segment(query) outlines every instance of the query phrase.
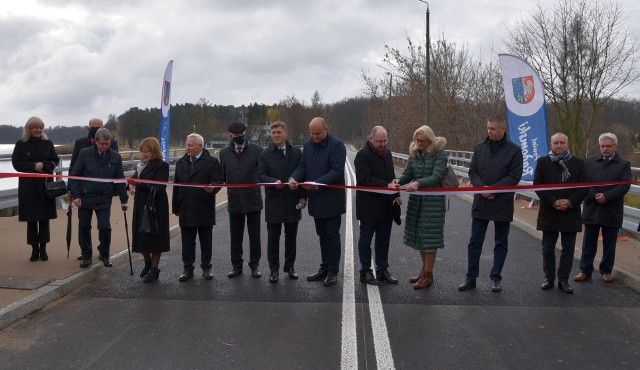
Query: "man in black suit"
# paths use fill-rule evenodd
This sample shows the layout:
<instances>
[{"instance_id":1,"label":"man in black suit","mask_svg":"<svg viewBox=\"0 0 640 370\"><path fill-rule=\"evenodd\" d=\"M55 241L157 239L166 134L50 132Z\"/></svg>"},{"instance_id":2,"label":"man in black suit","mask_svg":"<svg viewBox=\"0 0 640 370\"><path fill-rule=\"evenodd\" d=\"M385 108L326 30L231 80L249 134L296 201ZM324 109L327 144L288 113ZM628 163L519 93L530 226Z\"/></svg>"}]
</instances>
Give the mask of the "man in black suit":
<instances>
[{"instance_id":1,"label":"man in black suit","mask_svg":"<svg viewBox=\"0 0 640 370\"><path fill-rule=\"evenodd\" d=\"M229 279L242 275L243 265L243 235L246 220L249 239L250 252L249 267L254 278L259 278L261 274L258 269L261 256L260 223L261 210L263 206L260 186L236 188L232 187L227 188L231 246L230 246L232 269L228 274ZM240 122L233 122L228 127L229 134L231 140L229 145L220 151L220 160L223 170L224 181L228 184L253 184L258 183L258 157L262 151L261 147L248 141L246 137L247 126Z\"/></svg>"},{"instance_id":2,"label":"man in black suit","mask_svg":"<svg viewBox=\"0 0 640 370\"><path fill-rule=\"evenodd\" d=\"M328 126L323 118L317 117L311 120L309 127L311 139L304 144L302 159L289 179L290 189L296 190L300 185L308 191L309 214L314 218L316 232L319 237L322 262L317 273L307 276L307 281L323 281L324 286L336 285L339 268L341 251L340 230L342 214L346 213L346 192L344 188L332 188L301 183L305 182L313 182L324 184L345 185L344 169L346 160L346 149L343 143L334 136L329 134Z\"/></svg>"},{"instance_id":3,"label":"man in black suit","mask_svg":"<svg viewBox=\"0 0 640 370\"><path fill-rule=\"evenodd\" d=\"M571 294L573 290L568 281L572 266L577 232L583 231L580 213L580 206L587 192L587 188L564 188L566 189L536 191L540 201L537 223L537 230L543 231L542 244L544 280L541 285L541 289L548 290L553 288L556 275L556 260L555 247L560 234L562 247L559 265L557 270L558 286L561 290ZM533 184L558 184L565 183L570 184L586 182L586 174L584 160L573 156L569 149L569 139L564 133L557 133L551 136L550 145L551 150L548 155L538 159L535 169Z\"/></svg>"},{"instance_id":4,"label":"man in black suit","mask_svg":"<svg viewBox=\"0 0 640 370\"><path fill-rule=\"evenodd\" d=\"M184 269L178 280L182 282L193 278L194 265L196 257L196 236L199 236L201 255L201 267L203 271L203 279L208 280L214 279L211 272L212 246L212 227L216 224L215 217L215 194L220 191L220 187L191 187L173 186L172 213L178 216L181 231L182 247L182 257ZM223 180L221 167L217 158L211 156L208 151L204 149L204 140L202 136L194 133L187 136L186 145L186 152L184 156L176 161L175 169L174 182L178 183L215 184L221 184Z\"/></svg>"},{"instance_id":5,"label":"man in black suit","mask_svg":"<svg viewBox=\"0 0 640 370\"><path fill-rule=\"evenodd\" d=\"M265 220L267 224L268 239L267 246L267 253L270 271L269 282L276 282L279 277L279 247L281 231L284 225L285 241L285 259L283 271L287 273L290 279L299 279L294 267L296 255L296 243L298 224L301 218L301 209L306 208L306 193L303 189L291 190L286 185L287 180L300 161L302 154L300 149L292 146L287 140L288 132L286 122L276 121L271 124L271 143L268 148L262 151L259 156L258 171L259 181L265 183L276 183L277 185L265 187Z\"/></svg>"},{"instance_id":6,"label":"man in black suit","mask_svg":"<svg viewBox=\"0 0 640 370\"><path fill-rule=\"evenodd\" d=\"M605 282L612 282L614 279L612 275L618 231L622 225L624 214L624 197L630 188L630 184L601 186L589 188L583 204L582 219L584 226L582 252L580 263L580 273L573 279L579 283L590 279L594 268L593 263L597 249L598 236L601 230L603 241L603 255L599 266L599 270ZM585 163L588 182L627 181L632 180L630 162L617 153L617 147L618 139L614 133L605 133L600 135L598 140L601 154L588 157Z\"/></svg>"},{"instance_id":7,"label":"man in black suit","mask_svg":"<svg viewBox=\"0 0 640 370\"><path fill-rule=\"evenodd\" d=\"M358 249L361 268L360 273L360 282L378 286L383 280L393 284L399 283L389 272L388 256L393 217L393 204L401 205L400 193L384 194L357 190L356 195L356 217L360 222L360 236L358 244ZM357 186L384 187L396 190L399 182L395 175L392 154L387 148L388 135L386 130L381 126L375 126L372 130L367 143L356 155L354 163L357 182ZM372 267L371 242L374 234L376 235L375 244L375 261L376 277L373 276Z\"/></svg>"}]
</instances>

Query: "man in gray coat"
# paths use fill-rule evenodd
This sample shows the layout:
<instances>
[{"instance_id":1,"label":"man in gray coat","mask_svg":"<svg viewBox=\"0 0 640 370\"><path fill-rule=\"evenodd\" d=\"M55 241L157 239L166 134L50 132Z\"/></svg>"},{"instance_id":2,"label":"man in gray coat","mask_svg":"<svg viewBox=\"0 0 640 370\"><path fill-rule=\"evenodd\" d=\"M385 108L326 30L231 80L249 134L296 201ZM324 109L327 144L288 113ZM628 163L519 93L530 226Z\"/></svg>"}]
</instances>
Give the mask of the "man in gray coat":
<instances>
[{"instance_id":1,"label":"man in gray coat","mask_svg":"<svg viewBox=\"0 0 640 370\"><path fill-rule=\"evenodd\" d=\"M273 183L277 185L265 187L265 220L267 224L268 239L267 244L267 254L270 270L269 282L275 283L279 278L279 248L281 231L284 225L285 241L284 264L283 271L287 273L290 279L299 279L294 267L296 255L296 244L298 225L301 218L301 210L306 207L306 193L303 189L291 190L286 185L287 180L300 161L302 154L300 149L292 146L287 140L288 132L286 122L276 121L271 124L271 143L267 149L262 151L259 156L258 173L259 181L265 183Z\"/></svg>"},{"instance_id":2,"label":"man in gray coat","mask_svg":"<svg viewBox=\"0 0 640 370\"><path fill-rule=\"evenodd\" d=\"M465 282L457 288L461 291L476 289L476 279L479 275L479 263L486 232L490 221L494 221L495 231L495 241L493 266L490 275L492 282L491 291L496 292L502 291L501 282L502 278L501 273L508 251L508 239L510 228L510 224L513 220L514 207L513 202L514 193L487 193L475 194L472 206L472 227L470 240L468 246L468 269ZM517 185L521 179L523 168L523 157L520 147L509 140L506 135L507 125L503 117L495 115L488 118L487 123L487 129L488 137L481 143L476 145L469 170L469 178L474 187Z\"/></svg>"},{"instance_id":3,"label":"man in gray coat","mask_svg":"<svg viewBox=\"0 0 640 370\"><path fill-rule=\"evenodd\" d=\"M630 188L630 184L590 187L583 204L582 219L584 225L582 251L580 262L580 273L573 279L579 283L590 279L594 269L593 263L597 249L598 236L601 230L603 241L603 255L599 266L599 270L605 282L612 282L614 279L612 275L618 231L622 225L624 213L624 197ZM589 157L585 161L587 178L589 182L628 181L632 180L630 162L617 153L617 147L618 139L614 133L603 133L599 137L600 154Z\"/></svg>"},{"instance_id":4,"label":"man in gray coat","mask_svg":"<svg viewBox=\"0 0 640 370\"><path fill-rule=\"evenodd\" d=\"M227 189L230 230L230 247L232 271L227 274L230 279L242 275L243 265L243 239L245 220L248 231L250 252L249 267L254 278L259 278L261 274L258 269L261 256L260 223L261 210L263 206L260 186L252 187L228 187ZM233 122L228 127L231 143L220 151L220 158L225 184L258 184L258 158L263 149L259 146L249 142L246 138L247 126L240 122Z\"/></svg>"}]
</instances>

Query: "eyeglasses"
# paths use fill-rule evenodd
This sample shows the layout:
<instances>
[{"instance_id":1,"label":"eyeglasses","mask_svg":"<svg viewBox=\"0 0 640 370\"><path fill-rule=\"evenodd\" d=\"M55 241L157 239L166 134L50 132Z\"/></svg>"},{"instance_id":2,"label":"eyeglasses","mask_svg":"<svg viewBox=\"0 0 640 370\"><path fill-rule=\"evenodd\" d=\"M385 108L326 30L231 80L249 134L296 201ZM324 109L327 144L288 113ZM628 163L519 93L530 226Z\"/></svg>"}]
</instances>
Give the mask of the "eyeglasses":
<instances>
[{"instance_id":1,"label":"eyeglasses","mask_svg":"<svg viewBox=\"0 0 640 370\"><path fill-rule=\"evenodd\" d=\"M415 139L416 143L420 144L424 144L428 142L428 140L424 139L426 140L423 140Z\"/></svg>"},{"instance_id":2,"label":"eyeglasses","mask_svg":"<svg viewBox=\"0 0 640 370\"><path fill-rule=\"evenodd\" d=\"M140 150L140 153L143 154L150 153L150 151L144 150Z\"/></svg>"}]
</instances>

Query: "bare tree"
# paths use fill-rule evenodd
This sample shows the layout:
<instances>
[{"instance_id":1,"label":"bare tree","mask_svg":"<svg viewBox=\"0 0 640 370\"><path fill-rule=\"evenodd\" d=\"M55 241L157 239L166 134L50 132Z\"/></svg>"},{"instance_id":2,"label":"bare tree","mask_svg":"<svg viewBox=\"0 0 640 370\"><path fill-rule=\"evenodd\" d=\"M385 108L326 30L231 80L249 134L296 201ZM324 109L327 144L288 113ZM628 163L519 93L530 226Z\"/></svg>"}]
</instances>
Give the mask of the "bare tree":
<instances>
[{"instance_id":1,"label":"bare tree","mask_svg":"<svg viewBox=\"0 0 640 370\"><path fill-rule=\"evenodd\" d=\"M574 152L581 155L589 154L588 142L592 135L598 119L600 110L609 100L640 77L635 66L638 60L638 50L635 39L623 26L626 21L621 3L613 0L607 1L567 0L557 2L551 7L545 8L539 2L535 11L524 19L518 21L513 29L509 29L509 39L507 43L510 52L527 60L539 73L545 87L545 94L558 116L558 129L569 136Z\"/></svg>"}]
</instances>

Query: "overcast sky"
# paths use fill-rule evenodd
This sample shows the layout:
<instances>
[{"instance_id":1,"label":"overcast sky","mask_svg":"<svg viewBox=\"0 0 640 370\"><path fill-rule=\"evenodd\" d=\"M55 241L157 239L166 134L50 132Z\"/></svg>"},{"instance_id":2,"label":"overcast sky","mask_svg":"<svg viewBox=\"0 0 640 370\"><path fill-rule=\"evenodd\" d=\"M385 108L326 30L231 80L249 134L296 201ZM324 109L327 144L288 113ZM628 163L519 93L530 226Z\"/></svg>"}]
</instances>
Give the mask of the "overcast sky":
<instances>
[{"instance_id":1,"label":"overcast sky","mask_svg":"<svg viewBox=\"0 0 640 370\"><path fill-rule=\"evenodd\" d=\"M307 103L317 89L324 103L329 103L362 94L362 72L381 74L379 66L386 44L403 48L407 32L415 41L424 41L426 4L413 0L333 0L329 1L197 0L21 0L4 2L0 8L0 123L21 126L33 115L41 116L47 125L84 125L93 115L105 119L110 114L120 115L131 107L148 108L159 107L163 74L169 60L174 60L171 103L195 103L203 97L213 104L247 105L253 102L272 104L292 95ZM466 44L473 53L504 52L501 39L506 37L505 26L511 25L535 7L535 0L441 0L430 2L431 37L436 38L443 34L449 41ZM624 5L632 21L640 15L640 0L624 0ZM640 34L639 22L627 22L636 35ZM627 93L634 97L640 96L640 91L632 90Z\"/></svg>"}]
</instances>

